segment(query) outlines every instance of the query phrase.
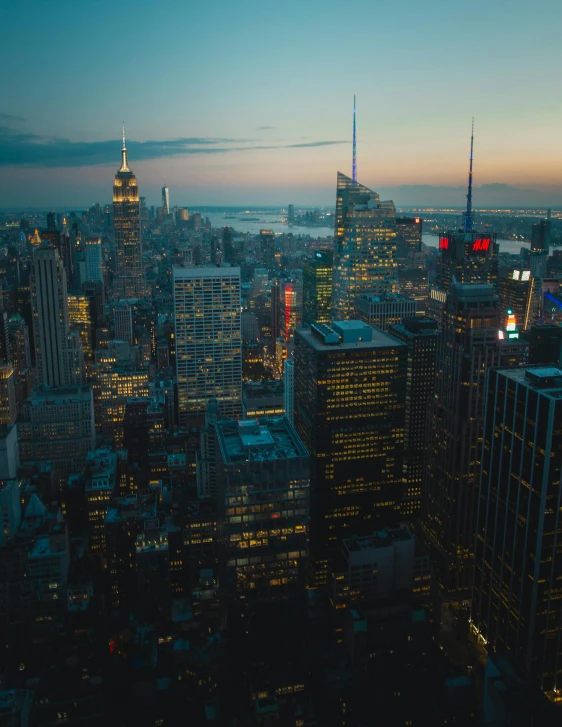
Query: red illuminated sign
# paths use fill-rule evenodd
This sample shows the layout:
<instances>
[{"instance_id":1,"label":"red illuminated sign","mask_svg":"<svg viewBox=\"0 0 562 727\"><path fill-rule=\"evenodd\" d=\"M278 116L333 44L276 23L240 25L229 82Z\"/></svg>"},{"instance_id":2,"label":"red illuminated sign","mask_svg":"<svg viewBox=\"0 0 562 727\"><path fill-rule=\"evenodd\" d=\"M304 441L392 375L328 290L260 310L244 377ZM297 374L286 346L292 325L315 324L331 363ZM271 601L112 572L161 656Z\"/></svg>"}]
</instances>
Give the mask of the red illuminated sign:
<instances>
[{"instance_id":1,"label":"red illuminated sign","mask_svg":"<svg viewBox=\"0 0 562 727\"><path fill-rule=\"evenodd\" d=\"M473 252L480 251L488 251L490 246L491 240L490 238L476 238L473 244L472 249Z\"/></svg>"},{"instance_id":2,"label":"red illuminated sign","mask_svg":"<svg viewBox=\"0 0 562 727\"><path fill-rule=\"evenodd\" d=\"M439 249L447 250L449 246L449 238L447 237L441 237L439 241Z\"/></svg>"}]
</instances>

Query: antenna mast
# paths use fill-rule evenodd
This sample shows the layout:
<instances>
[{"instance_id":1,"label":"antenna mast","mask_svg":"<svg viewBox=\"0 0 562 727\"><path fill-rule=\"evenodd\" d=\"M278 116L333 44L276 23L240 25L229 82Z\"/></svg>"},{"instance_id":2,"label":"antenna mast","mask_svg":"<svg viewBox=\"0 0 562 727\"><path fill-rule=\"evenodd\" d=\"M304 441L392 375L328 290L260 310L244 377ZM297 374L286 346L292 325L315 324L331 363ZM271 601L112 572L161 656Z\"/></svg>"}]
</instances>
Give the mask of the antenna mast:
<instances>
[{"instance_id":1,"label":"antenna mast","mask_svg":"<svg viewBox=\"0 0 562 727\"><path fill-rule=\"evenodd\" d=\"M357 169L356 146L356 97L354 94L353 122L353 139L352 162L352 178L353 182L357 182Z\"/></svg>"},{"instance_id":2,"label":"antenna mast","mask_svg":"<svg viewBox=\"0 0 562 727\"><path fill-rule=\"evenodd\" d=\"M473 225L472 195L473 158L474 127L474 116L472 119L471 145L470 154L470 160L468 184L467 201L467 205L464 222L464 232L468 232L472 231Z\"/></svg>"}]
</instances>

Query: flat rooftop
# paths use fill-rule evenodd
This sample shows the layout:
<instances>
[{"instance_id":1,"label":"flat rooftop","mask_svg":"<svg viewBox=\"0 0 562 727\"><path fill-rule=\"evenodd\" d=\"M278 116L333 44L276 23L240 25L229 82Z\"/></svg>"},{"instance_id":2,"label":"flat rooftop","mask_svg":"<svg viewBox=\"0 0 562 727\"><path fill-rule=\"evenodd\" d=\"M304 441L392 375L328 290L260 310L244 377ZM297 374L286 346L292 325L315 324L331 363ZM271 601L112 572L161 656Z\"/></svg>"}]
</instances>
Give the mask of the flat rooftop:
<instances>
[{"instance_id":1,"label":"flat rooftop","mask_svg":"<svg viewBox=\"0 0 562 727\"><path fill-rule=\"evenodd\" d=\"M341 339L338 343L326 343L313 333L311 329L303 326L298 326L296 333L299 336L311 347L318 351L365 350L370 350L379 348L398 347L407 345L390 335L377 328L369 326L372 330L372 340L366 341L350 342L346 342ZM337 321L336 324L343 329L347 326L347 330L351 330L349 324L357 324L361 326L367 326L364 322L354 321Z\"/></svg>"},{"instance_id":2,"label":"flat rooftop","mask_svg":"<svg viewBox=\"0 0 562 727\"><path fill-rule=\"evenodd\" d=\"M415 304L415 300L405 295L398 293L389 293L371 294L368 293L357 296L356 300L361 300L370 303L401 302Z\"/></svg>"},{"instance_id":3,"label":"flat rooftop","mask_svg":"<svg viewBox=\"0 0 562 727\"><path fill-rule=\"evenodd\" d=\"M544 396L557 400L562 398L562 369L550 366L548 367L540 366L530 366L519 368L512 368L498 369L498 372L507 378L519 384L539 392Z\"/></svg>"},{"instance_id":4,"label":"flat rooftop","mask_svg":"<svg viewBox=\"0 0 562 727\"><path fill-rule=\"evenodd\" d=\"M389 528L379 531L367 536L355 537L348 538L343 540L344 547L349 552L356 552L370 549L387 547L394 542L401 541L409 541L413 539L413 535L409 529L405 527Z\"/></svg>"},{"instance_id":5,"label":"flat rooftop","mask_svg":"<svg viewBox=\"0 0 562 727\"><path fill-rule=\"evenodd\" d=\"M220 448L225 463L251 462L306 457L308 453L294 429L285 417L261 417L257 419L248 419L237 421L221 421L216 424L216 429Z\"/></svg>"}]
</instances>

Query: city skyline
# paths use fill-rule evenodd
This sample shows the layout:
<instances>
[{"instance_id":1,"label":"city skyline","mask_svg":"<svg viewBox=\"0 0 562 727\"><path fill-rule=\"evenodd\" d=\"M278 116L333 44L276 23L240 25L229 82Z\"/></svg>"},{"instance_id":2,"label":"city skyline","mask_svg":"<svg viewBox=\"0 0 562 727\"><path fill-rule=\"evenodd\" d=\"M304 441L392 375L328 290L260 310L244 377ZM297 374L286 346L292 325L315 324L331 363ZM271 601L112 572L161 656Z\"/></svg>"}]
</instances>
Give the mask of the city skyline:
<instances>
[{"instance_id":1,"label":"city skyline","mask_svg":"<svg viewBox=\"0 0 562 727\"><path fill-rule=\"evenodd\" d=\"M549 0L539 3L530 22L523 2L487 4L478 0L468 8L452 8L441 0L435 0L421 13L412 0L403 0L398 7L378 7L355 1L341 19L334 4L308 3L306 11L291 1L280 10L245 1L240 9L216 2L213 15L173 2L163 3L162 13L152 14L147 2L140 2L133 18L122 8L111 8L111 22L105 22L106 1L77 8L64 1L49 9L37 1L9 9L4 27L5 64L25 42L17 71L6 79L0 123L0 191L4 207L82 205L107 201L107 180L113 175L122 118L127 124L129 152L149 203L157 203L163 184L171 188L173 203L191 205L332 204L336 170L350 174L353 96L357 95L358 180L394 199L397 204L449 204L466 177L471 116L476 118L475 159L475 207L504 200L506 204L555 204L562 195L558 134L561 101L553 94L561 54L557 44L548 42L562 16L562 8ZM114 71L112 55L100 49L116 47L127 37L135 49L122 61L120 72L135 82L107 84ZM82 53L80 27L94 26L100 53ZM65 37L64 49L44 56L40 39L48 35ZM470 54L457 52L462 43L479 49ZM481 42L474 43L480 23L487 28ZM373 27L379 28L376 44L369 43ZM56 94L50 79L57 77Z\"/></svg>"}]
</instances>

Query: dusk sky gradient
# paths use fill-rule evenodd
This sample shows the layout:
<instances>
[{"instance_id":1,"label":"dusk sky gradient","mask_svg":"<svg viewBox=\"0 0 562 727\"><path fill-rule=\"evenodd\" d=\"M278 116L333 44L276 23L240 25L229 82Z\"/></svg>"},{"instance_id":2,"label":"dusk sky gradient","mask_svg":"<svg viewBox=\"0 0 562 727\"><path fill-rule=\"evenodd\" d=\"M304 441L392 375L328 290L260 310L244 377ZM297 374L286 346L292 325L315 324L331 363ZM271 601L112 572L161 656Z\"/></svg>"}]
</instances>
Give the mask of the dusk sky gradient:
<instances>
[{"instance_id":1,"label":"dusk sky gradient","mask_svg":"<svg viewBox=\"0 0 562 727\"><path fill-rule=\"evenodd\" d=\"M475 115L475 205L500 197L507 203L562 205L562 97L560 88L562 7L560 0L474 0L468 4L447 0L345 1L168 0L121 3L108 0L22 0L4 7L0 27L0 61L4 70L0 87L0 207L83 206L110 201L113 176L119 164L121 121L126 120L130 163L149 204L158 203L160 186L170 185L172 205L334 204L336 172L350 173L353 93L358 99L358 180L391 196L399 204L439 204L454 199L466 182L471 117ZM479 198L478 186L499 183L510 187L484 187Z\"/></svg>"}]
</instances>

